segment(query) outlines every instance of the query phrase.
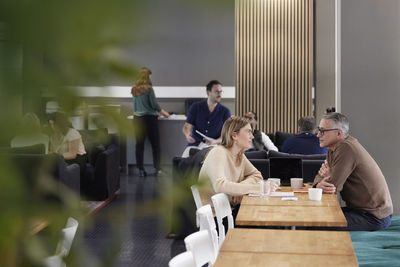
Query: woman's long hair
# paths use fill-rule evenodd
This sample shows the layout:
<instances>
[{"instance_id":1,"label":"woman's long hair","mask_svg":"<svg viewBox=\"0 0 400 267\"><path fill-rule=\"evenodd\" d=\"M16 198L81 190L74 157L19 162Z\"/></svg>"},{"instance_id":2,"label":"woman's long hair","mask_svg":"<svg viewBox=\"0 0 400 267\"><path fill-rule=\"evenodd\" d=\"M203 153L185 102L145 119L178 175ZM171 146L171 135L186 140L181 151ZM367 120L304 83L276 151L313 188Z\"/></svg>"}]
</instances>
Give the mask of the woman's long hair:
<instances>
[{"instance_id":1,"label":"woman's long hair","mask_svg":"<svg viewBox=\"0 0 400 267\"><path fill-rule=\"evenodd\" d=\"M59 129L61 133L65 136L69 130L69 128L73 128L73 127L66 114L61 112L55 112L50 115L50 120L53 120L55 126Z\"/></svg>"},{"instance_id":2,"label":"woman's long hair","mask_svg":"<svg viewBox=\"0 0 400 267\"><path fill-rule=\"evenodd\" d=\"M151 70L145 67L142 67L139 72L136 79L134 84L131 90L132 95L136 97L141 95L147 91L152 85L152 82L150 76L152 74Z\"/></svg>"},{"instance_id":3,"label":"woman's long hair","mask_svg":"<svg viewBox=\"0 0 400 267\"><path fill-rule=\"evenodd\" d=\"M242 128L249 124L249 120L243 117L233 116L226 120L222 128L221 133L222 140L221 145L225 147L226 148L230 148L233 146L234 142L232 135L234 132L238 133ZM244 154L244 150L241 150L237 158L237 163L241 162L243 154Z\"/></svg>"}]
</instances>

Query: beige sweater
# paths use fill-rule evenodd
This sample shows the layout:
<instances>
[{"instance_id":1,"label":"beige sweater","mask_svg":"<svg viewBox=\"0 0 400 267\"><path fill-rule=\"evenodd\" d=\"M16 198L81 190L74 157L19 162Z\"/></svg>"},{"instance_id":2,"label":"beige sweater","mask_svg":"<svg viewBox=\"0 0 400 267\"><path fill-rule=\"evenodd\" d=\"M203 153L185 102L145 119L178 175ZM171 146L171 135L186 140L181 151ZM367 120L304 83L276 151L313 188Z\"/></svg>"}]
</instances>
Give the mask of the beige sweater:
<instances>
[{"instance_id":1,"label":"beige sweater","mask_svg":"<svg viewBox=\"0 0 400 267\"><path fill-rule=\"evenodd\" d=\"M252 193L259 193L259 181L263 180L261 173L251 164L247 158L243 155L241 162L237 164L236 156L223 146L220 145L210 150L200 171L199 178L200 187L199 190L203 205L210 204L212 207L211 196L217 193L224 193L229 196L232 204L232 197Z\"/></svg>"},{"instance_id":2,"label":"beige sweater","mask_svg":"<svg viewBox=\"0 0 400 267\"><path fill-rule=\"evenodd\" d=\"M393 213L393 209L392 202L388 187L384 177L379 167L375 161L360 143L354 138L349 136L335 146L334 150L329 150L327 156L327 160L331 170L331 177L328 181L336 186L337 193L341 194L342 198L346 203L347 207L365 211L380 219L387 217ZM317 174L313 183L316 184L323 179Z\"/></svg>"}]
</instances>

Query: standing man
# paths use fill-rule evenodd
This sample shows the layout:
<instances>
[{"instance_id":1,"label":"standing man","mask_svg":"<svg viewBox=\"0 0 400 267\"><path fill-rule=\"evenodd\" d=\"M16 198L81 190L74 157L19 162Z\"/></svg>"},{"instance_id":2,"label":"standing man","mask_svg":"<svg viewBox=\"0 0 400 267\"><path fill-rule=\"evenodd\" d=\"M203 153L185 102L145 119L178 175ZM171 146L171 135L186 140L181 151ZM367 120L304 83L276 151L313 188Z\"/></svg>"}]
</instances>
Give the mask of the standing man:
<instances>
[{"instance_id":1,"label":"standing man","mask_svg":"<svg viewBox=\"0 0 400 267\"><path fill-rule=\"evenodd\" d=\"M386 228L390 226L393 209L392 201L388 187L384 177L378 165L366 150L356 139L349 135L349 121L345 115L338 113L330 113L323 116L318 128L318 137L320 142L320 146L329 148L326 161L321 167L314 181L314 187L323 189L323 193L333 194L340 193L342 198L346 203L346 207L342 208L344 214L349 225L343 230L350 231L372 231Z\"/></svg>"},{"instance_id":2,"label":"standing man","mask_svg":"<svg viewBox=\"0 0 400 267\"><path fill-rule=\"evenodd\" d=\"M298 120L298 134L294 136L287 139L282 145L281 152L292 154L302 154L306 155L315 154L327 154L327 148L320 147L319 141L317 137L314 133L315 133L315 121L314 117L310 116L305 116Z\"/></svg>"},{"instance_id":3,"label":"standing man","mask_svg":"<svg viewBox=\"0 0 400 267\"><path fill-rule=\"evenodd\" d=\"M189 108L186 121L182 130L188 142L188 146L181 157L189 157L189 150L194 147L201 149L208 146L220 144L221 140L220 133L224 123L231 115L229 109L220 103L222 96L222 84L216 80L212 80L206 85L207 100L196 102ZM211 139L206 139L197 133L196 130L203 134Z\"/></svg>"}]
</instances>

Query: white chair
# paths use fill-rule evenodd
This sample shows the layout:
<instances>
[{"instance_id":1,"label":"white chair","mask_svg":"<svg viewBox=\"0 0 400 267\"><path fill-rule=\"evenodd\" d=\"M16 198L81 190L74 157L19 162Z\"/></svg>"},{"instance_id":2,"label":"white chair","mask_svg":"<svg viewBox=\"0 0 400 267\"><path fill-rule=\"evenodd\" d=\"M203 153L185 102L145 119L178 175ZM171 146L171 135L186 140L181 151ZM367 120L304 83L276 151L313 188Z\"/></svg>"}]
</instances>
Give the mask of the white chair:
<instances>
[{"instance_id":1,"label":"white chair","mask_svg":"<svg viewBox=\"0 0 400 267\"><path fill-rule=\"evenodd\" d=\"M215 223L214 218L211 207L209 204L207 204L197 210L197 214L199 218L200 224L200 230L207 230L212 241L215 253L217 256L219 249L219 245L218 236Z\"/></svg>"},{"instance_id":2,"label":"white chair","mask_svg":"<svg viewBox=\"0 0 400 267\"><path fill-rule=\"evenodd\" d=\"M201 208L203 206L198 189L195 185L192 185L191 188L192 194L195 202L196 208L197 209ZM199 219L196 212L196 226L199 227Z\"/></svg>"},{"instance_id":3,"label":"white chair","mask_svg":"<svg viewBox=\"0 0 400 267\"><path fill-rule=\"evenodd\" d=\"M64 257L68 255L71 248L72 244L74 238L79 224L78 221L71 217L69 217L66 224L66 227L62 229L62 237L57 246L56 253L56 255L61 255L59 256Z\"/></svg>"},{"instance_id":4,"label":"white chair","mask_svg":"<svg viewBox=\"0 0 400 267\"><path fill-rule=\"evenodd\" d=\"M221 246L225 238L225 229L223 223L223 218L227 217L228 221L228 229L234 228L234 224L231 207L227 195L223 193L219 193L211 197L213 204L217 220L218 225L219 239L219 246Z\"/></svg>"},{"instance_id":5,"label":"white chair","mask_svg":"<svg viewBox=\"0 0 400 267\"><path fill-rule=\"evenodd\" d=\"M69 254L72 244L74 238L79 224L77 220L71 217L69 217L66 224L65 228L61 229L62 235L62 236L59 242L58 242L55 255L45 258L44 261L43 265L47 267L64 267L67 265L63 262L63 258L67 256Z\"/></svg>"},{"instance_id":6,"label":"white chair","mask_svg":"<svg viewBox=\"0 0 400 267\"><path fill-rule=\"evenodd\" d=\"M198 209L203 206L200 196L198 189L195 185L192 185L191 188L192 193L196 206L197 210Z\"/></svg>"},{"instance_id":7,"label":"white chair","mask_svg":"<svg viewBox=\"0 0 400 267\"><path fill-rule=\"evenodd\" d=\"M193 233L185 238L184 240L186 247L187 251L189 251L193 253L195 261L197 267L200 267L208 263L208 266L212 266L216 259L216 257L211 239L210 238L208 231L204 230Z\"/></svg>"},{"instance_id":8,"label":"white chair","mask_svg":"<svg viewBox=\"0 0 400 267\"><path fill-rule=\"evenodd\" d=\"M177 255L169 261L169 267L197 267L194 258L193 253L189 251L187 251Z\"/></svg>"}]
</instances>

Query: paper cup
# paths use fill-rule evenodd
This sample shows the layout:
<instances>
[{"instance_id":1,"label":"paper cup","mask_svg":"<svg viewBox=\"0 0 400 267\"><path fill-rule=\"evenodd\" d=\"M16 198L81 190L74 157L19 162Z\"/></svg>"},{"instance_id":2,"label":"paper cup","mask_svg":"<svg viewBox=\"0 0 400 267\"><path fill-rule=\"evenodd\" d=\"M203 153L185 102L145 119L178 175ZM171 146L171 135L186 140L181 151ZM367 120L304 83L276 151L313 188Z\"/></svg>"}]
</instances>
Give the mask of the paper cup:
<instances>
[{"instance_id":1,"label":"paper cup","mask_svg":"<svg viewBox=\"0 0 400 267\"><path fill-rule=\"evenodd\" d=\"M308 192L309 200L317 200L317 201L322 199L322 189L320 188L309 188Z\"/></svg>"},{"instance_id":2,"label":"paper cup","mask_svg":"<svg viewBox=\"0 0 400 267\"><path fill-rule=\"evenodd\" d=\"M304 187L303 186L303 178L292 178L290 179L291 185L291 187L296 189Z\"/></svg>"}]
</instances>

